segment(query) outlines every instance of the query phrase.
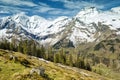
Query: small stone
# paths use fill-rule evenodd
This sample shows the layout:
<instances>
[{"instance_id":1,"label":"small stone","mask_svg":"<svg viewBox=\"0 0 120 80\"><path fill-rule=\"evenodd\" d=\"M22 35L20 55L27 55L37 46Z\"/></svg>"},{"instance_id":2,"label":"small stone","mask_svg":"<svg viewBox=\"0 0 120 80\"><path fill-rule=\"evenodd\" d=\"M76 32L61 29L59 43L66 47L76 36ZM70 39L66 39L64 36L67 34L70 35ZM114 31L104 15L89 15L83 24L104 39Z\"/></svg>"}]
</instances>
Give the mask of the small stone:
<instances>
[{"instance_id":1,"label":"small stone","mask_svg":"<svg viewBox=\"0 0 120 80\"><path fill-rule=\"evenodd\" d=\"M13 60L14 58L13 54L12 56L11 54L9 60Z\"/></svg>"},{"instance_id":2,"label":"small stone","mask_svg":"<svg viewBox=\"0 0 120 80\"><path fill-rule=\"evenodd\" d=\"M44 76L45 69L42 67L39 68L40 72L39 70L39 75Z\"/></svg>"}]
</instances>

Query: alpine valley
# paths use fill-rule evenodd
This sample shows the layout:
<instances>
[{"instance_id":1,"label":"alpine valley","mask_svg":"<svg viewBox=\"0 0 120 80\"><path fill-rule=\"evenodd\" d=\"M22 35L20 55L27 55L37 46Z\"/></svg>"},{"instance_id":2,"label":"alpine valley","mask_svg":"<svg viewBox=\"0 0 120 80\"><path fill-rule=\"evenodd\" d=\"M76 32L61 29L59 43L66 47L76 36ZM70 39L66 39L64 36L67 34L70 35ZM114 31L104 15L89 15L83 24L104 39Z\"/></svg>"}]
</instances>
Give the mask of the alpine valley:
<instances>
[{"instance_id":1,"label":"alpine valley","mask_svg":"<svg viewBox=\"0 0 120 80\"><path fill-rule=\"evenodd\" d=\"M111 9L106 11L100 10L94 7L85 7L77 14L71 18L70 17L62 16L52 20L50 19L46 19L42 17L36 15L32 16L29 16L23 13L20 13L15 15L3 17L0 17L0 80L120 80L120 7L115 7Z\"/></svg>"}]
</instances>

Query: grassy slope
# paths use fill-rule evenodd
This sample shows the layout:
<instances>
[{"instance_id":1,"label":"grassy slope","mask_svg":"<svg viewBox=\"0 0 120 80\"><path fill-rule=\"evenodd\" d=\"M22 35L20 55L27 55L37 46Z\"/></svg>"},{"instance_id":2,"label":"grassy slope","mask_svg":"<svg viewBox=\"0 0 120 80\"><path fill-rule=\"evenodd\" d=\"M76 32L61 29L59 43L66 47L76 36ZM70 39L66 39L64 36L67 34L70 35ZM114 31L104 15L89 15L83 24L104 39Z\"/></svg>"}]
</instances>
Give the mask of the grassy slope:
<instances>
[{"instance_id":1,"label":"grassy slope","mask_svg":"<svg viewBox=\"0 0 120 80\"><path fill-rule=\"evenodd\" d=\"M36 74L34 74L30 75L30 71L32 68L41 66L45 68L45 74L48 75L49 79L58 80L111 80L109 79L108 79L92 72L91 72L84 70L76 68L72 68L72 67L65 66L42 60L40 60L37 58L25 55L17 52L13 52L2 50L0 50L0 80L44 80L46 79ZM12 60L10 60L10 55L12 55L16 57L18 59ZM25 60L27 62L28 67L24 67L27 65L23 64Z\"/></svg>"}]
</instances>

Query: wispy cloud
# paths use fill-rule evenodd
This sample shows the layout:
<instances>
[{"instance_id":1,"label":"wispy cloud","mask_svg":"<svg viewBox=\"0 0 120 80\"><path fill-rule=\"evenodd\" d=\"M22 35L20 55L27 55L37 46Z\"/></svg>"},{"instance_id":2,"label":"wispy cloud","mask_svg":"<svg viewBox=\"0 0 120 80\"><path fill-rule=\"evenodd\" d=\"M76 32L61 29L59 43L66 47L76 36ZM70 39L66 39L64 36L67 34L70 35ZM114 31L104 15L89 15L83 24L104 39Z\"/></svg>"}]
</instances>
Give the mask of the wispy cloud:
<instances>
[{"instance_id":1,"label":"wispy cloud","mask_svg":"<svg viewBox=\"0 0 120 80\"><path fill-rule=\"evenodd\" d=\"M41 2L39 2L39 6L34 7L33 9L37 12L43 13L53 10L55 10L55 8L53 8L46 4Z\"/></svg>"},{"instance_id":2,"label":"wispy cloud","mask_svg":"<svg viewBox=\"0 0 120 80\"><path fill-rule=\"evenodd\" d=\"M60 15L71 16L76 15L74 14L78 11L76 10L69 10L59 9L55 9L47 12L52 15Z\"/></svg>"},{"instance_id":3,"label":"wispy cloud","mask_svg":"<svg viewBox=\"0 0 120 80\"><path fill-rule=\"evenodd\" d=\"M3 11L8 13L15 14L17 13L29 11L30 10L26 8L25 10L24 8L24 10L18 7L10 6L0 6L0 11Z\"/></svg>"},{"instance_id":4,"label":"wispy cloud","mask_svg":"<svg viewBox=\"0 0 120 80\"><path fill-rule=\"evenodd\" d=\"M58 15L56 16L63 15L68 15L71 11L70 10L66 10L62 9L54 8L44 3L40 2L37 4L31 2L25 1L26 2L19 0L17 0L12 2L12 0L3 0L5 1L0 1L1 4L1 2L5 4L6 5L1 5L0 8L2 11L0 12L3 12L3 10L8 12L9 13L10 13L14 14L22 12L28 13L26 12L30 13L29 12L34 14L36 13L40 14L38 13L44 13L42 14L47 13L49 15L55 16ZM27 7L23 8L19 7L22 5L20 4L28 6L30 7L25 8ZM28 8L31 7L34 6L33 8Z\"/></svg>"},{"instance_id":5,"label":"wispy cloud","mask_svg":"<svg viewBox=\"0 0 120 80\"><path fill-rule=\"evenodd\" d=\"M0 0L0 3L4 3L6 5L12 5L19 6L23 5L31 7L36 6L37 6L37 5L30 1L26 0Z\"/></svg>"},{"instance_id":6,"label":"wispy cloud","mask_svg":"<svg viewBox=\"0 0 120 80\"><path fill-rule=\"evenodd\" d=\"M0 11L0 13L5 14L10 13L7 11L2 11L4 10Z\"/></svg>"},{"instance_id":7,"label":"wispy cloud","mask_svg":"<svg viewBox=\"0 0 120 80\"><path fill-rule=\"evenodd\" d=\"M105 8L104 7L104 5L98 4L96 3L92 0L90 2L83 0L76 0L74 1L70 0L72 1L68 0L51 0L53 1L57 2L56 1L64 3L64 7L70 9L80 9L87 6L93 6L99 9Z\"/></svg>"},{"instance_id":8,"label":"wispy cloud","mask_svg":"<svg viewBox=\"0 0 120 80\"><path fill-rule=\"evenodd\" d=\"M92 2L94 1L93 0L90 0L92 1L85 0L0 0L0 13L9 13L14 14L18 13L23 12L33 15L35 14L36 16L36 14L41 16L42 14L45 18L46 16L49 17L65 16L73 16L79 12L83 7L89 6L93 6L99 9L103 9L107 7L106 6L108 7L113 5L118 4L120 3L120 1L110 1L110 2L109 4L107 1L109 0L102 0L98 1L98 0L94 0L95 1L96 1L98 2ZM58 7L58 5L54 5L57 3L61 3L62 5ZM103 5L103 2L106 2L108 3L105 3Z\"/></svg>"}]
</instances>

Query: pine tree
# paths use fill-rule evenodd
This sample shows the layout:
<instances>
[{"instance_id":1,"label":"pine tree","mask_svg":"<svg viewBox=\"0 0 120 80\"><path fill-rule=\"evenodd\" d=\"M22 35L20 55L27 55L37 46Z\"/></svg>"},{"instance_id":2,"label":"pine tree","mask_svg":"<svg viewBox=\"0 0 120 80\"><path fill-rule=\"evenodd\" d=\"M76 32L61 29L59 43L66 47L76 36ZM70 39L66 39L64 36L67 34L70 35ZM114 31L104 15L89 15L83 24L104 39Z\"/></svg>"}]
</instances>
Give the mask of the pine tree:
<instances>
[{"instance_id":1,"label":"pine tree","mask_svg":"<svg viewBox=\"0 0 120 80\"><path fill-rule=\"evenodd\" d=\"M31 52L33 56L37 56L36 51L36 46L34 42L33 43L31 46Z\"/></svg>"},{"instance_id":2,"label":"pine tree","mask_svg":"<svg viewBox=\"0 0 120 80\"><path fill-rule=\"evenodd\" d=\"M60 54L56 53L54 55L54 62L57 63L59 62L59 55Z\"/></svg>"},{"instance_id":3,"label":"pine tree","mask_svg":"<svg viewBox=\"0 0 120 80\"><path fill-rule=\"evenodd\" d=\"M23 52L24 54L28 54L28 47L27 49L28 45L27 47L27 41L26 39L23 43Z\"/></svg>"},{"instance_id":4,"label":"pine tree","mask_svg":"<svg viewBox=\"0 0 120 80\"><path fill-rule=\"evenodd\" d=\"M11 42L10 45L10 50L14 51L14 46Z\"/></svg>"},{"instance_id":5,"label":"pine tree","mask_svg":"<svg viewBox=\"0 0 120 80\"><path fill-rule=\"evenodd\" d=\"M69 59L69 65L72 66L73 66L73 59L72 54L70 54Z\"/></svg>"},{"instance_id":6,"label":"pine tree","mask_svg":"<svg viewBox=\"0 0 120 80\"><path fill-rule=\"evenodd\" d=\"M20 42L18 46L18 52L24 53L23 52L23 47L21 46L23 46L21 42Z\"/></svg>"},{"instance_id":7,"label":"pine tree","mask_svg":"<svg viewBox=\"0 0 120 80\"><path fill-rule=\"evenodd\" d=\"M9 50L10 49L10 45L8 41L5 39L4 42L4 49L8 49Z\"/></svg>"},{"instance_id":8,"label":"pine tree","mask_svg":"<svg viewBox=\"0 0 120 80\"><path fill-rule=\"evenodd\" d=\"M90 64L88 62L85 66L85 69L91 71L92 70Z\"/></svg>"},{"instance_id":9,"label":"pine tree","mask_svg":"<svg viewBox=\"0 0 120 80\"><path fill-rule=\"evenodd\" d=\"M45 59L48 60L48 53L49 55L48 50L45 54Z\"/></svg>"},{"instance_id":10,"label":"pine tree","mask_svg":"<svg viewBox=\"0 0 120 80\"><path fill-rule=\"evenodd\" d=\"M36 52L36 56L40 58L42 57L41 54L41 49L39 48L37 48Z\"/></svg>"},{"instance_id":11,"label":"pine tree","mask_svg":"<svg viewBox=\"0 0 120 80\"><path fill-rule=\"evenodd\" d=\"M51 47L48 49L48 60L53 61L55 60L53 59L54 57L53 51Z\"/></svg>"},{"instance_id":12,"label":"pine tree","mask_svg":"<svg viewBox=\"0 0 120 80\"><path fill-rule=\"evenodd\" d=\"M41 57L44 58L45 58L45 49L43 45L41 47Z\"/></svg>"},{"instance_id":13,"label":"pine tree","mask_svg":"<svg viewBox=\"0 0 120 80\"><path fill-rule=\"evenodd\" d=\"M13 46L13 51L17 51L17 45L15 37L12 37L11 41L12 45L10 46Z\"/></svg>"},{"instance_id":14,"label":"pine tree","mask_svg":"<svg viewBox=\"0 0 120 80\"><path fill-rule=\"evenodd\" d=\"M66 63L65 54L63 48L60 50L59 59L62 64L64 64Z\"/></svg>"}]
</instances>

